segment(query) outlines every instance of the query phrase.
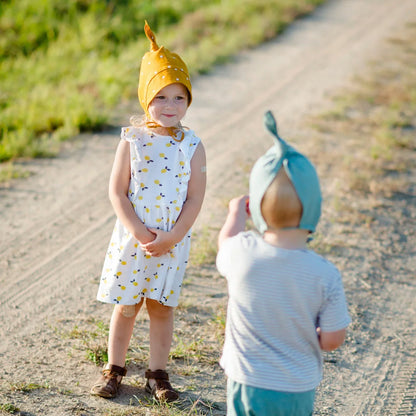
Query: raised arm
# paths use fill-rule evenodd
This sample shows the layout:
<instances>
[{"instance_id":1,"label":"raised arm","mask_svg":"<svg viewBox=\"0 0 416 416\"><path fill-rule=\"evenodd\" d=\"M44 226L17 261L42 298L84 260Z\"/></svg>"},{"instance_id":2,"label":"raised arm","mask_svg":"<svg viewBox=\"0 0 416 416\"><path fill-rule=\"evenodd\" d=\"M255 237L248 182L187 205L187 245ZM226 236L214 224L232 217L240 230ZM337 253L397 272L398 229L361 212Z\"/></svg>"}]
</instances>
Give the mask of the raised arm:
<instances>
[{"instance_id":1,"label":"raised arm","mask_svg":"<svg viewBox=\"0 0 416 416\"><path fill-rule=\"evenodd\" d=\"M130 143L121 139L117 148L109 183L109 197L116 215L123 224L140 243L148 243L154 239L155 235L150 232L141 221L136 214L134 210L131 202L128 197L128 191L130 183Z\"/></svg>"},{"instance_id":2,"label":"raised arm","mask_svg":"<svg viewBox=\"0 0 416 416\"><path fill-rule=\"evenodd\" d=\"M224 240L237 234L245 229L245 224L248 217L247 209L246 209L248 198L247 194L239 197L232 199L229 204L229 210L228 215L224 224L219 234L218 241L219 248Z\"/></svg>"}]
</instances>

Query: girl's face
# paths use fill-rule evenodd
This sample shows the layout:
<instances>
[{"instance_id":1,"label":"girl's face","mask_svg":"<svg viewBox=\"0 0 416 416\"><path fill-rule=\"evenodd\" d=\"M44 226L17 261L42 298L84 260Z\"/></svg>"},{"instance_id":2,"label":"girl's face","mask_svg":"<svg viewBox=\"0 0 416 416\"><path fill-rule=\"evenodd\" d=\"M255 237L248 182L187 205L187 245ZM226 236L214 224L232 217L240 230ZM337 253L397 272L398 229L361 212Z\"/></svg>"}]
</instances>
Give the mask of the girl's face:
<instances>
[{"instance_id":1,"label":"girl's face","mask_svg":"<svg viewBox=\"0 0 416 416\"><path fill-rule=\"evenodd\" d=\"M148 106L148 111L153 120L161 126L164 127L177 127L182 119L185 115L188 107L188 95L186 87L182 84L178 83L174 83L162 88Z\"/></svg>"}]
</instances>

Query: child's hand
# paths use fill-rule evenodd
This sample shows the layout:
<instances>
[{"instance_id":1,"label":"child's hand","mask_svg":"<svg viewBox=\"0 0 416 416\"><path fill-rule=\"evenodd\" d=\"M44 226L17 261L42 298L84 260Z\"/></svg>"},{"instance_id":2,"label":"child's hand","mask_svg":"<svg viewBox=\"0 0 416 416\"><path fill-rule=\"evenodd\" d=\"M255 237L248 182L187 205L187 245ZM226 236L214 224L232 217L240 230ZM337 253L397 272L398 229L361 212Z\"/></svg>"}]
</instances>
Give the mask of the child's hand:
<instances>
[{"instance_id":1,"label":"child's hand","mask_svg":"<svg viewBox=\"0 0 416 416\"><path fill-rule=\"evenodd\" d=\"M167 253L172 249L176 242L172 240L171 233L156 229L149 229L149 233L150 232L157 237L153 240L147 243L141 243L140 246L143 251L150 255L154 257L159 257Z\"/></svg>"},{"instance_id":2,"label":"child's hand","mask_svg":"<svg viewBox=\"0 0 416 416\"><path fill-rule=\"evenodd\" d=\"M226 221L221 229L219 234L218 241L219 246L221 246L222 242L228 238L232 237L243 231L244 231L246 221L249 216L249 213L247 209L248 199L248 195L243 195L232 199L229 203L229 210Z\"/></svg>"},{"instance_id":3,"label":"child's hand","mask_svg":"<svg viewBox=\"0 0 416 416\"><path fill-rule=\"evenodd\" d=\"M229 213L232 213L238 215L242 215L244 214L246 219L250 214L248 208L249 199L248 195L243 195L232 199L229 204Z\"/></svg>"}]
</instances>

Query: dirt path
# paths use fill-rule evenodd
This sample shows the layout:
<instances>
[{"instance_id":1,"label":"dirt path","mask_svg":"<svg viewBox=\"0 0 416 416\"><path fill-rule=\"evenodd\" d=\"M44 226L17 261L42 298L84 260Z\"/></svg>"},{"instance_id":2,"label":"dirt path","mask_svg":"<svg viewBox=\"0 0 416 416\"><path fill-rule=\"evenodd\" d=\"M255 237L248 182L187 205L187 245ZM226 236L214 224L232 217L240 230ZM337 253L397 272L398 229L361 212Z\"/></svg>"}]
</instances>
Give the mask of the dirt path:
<instances>
[{"instance_id":1,"label":"dirt path","mask_svg":"<svg viewBox=\"0 0 416 416\"><path fill-rule=\"evenodd\" d=\"M0 403L12 403L19 407L22 415L63 415L134 414L128 408L146 400L141 387L144 363L139 361L140 353L137 346L121 396L113 402L90 397L88 391L97 374L97 367L85 358L84 330L91 333L97 321L108 322L111 309L94 301L103 258L114 221L114 215L107 198L108 178L119 131L78 140L57 159L28 162L26 166L35 175L0 190L0 387ZM194 81L194 102L184 123L194 128L205 143L208 159L208 190L203 210L195 228L196 232L217 229L223 221L226 201L232 196L246 190L248 173L253 161L269 147L271 141L262 128L262 114L271 108L277 116L283 137L296 137L298 149L307 151L315 146L305 130L305 116L323 111L330 106L329 98L340 86L345 86L372 60L383 55L386 38L392 36L407 22L416 19L416 2L412 0L331 0L311 16L296 23L282 36L252 51L241 54L234 62ZM406 282L407 273L415 269L415 254L410 249L399 255L402 243L412 236L406 220L415 218L413 210L406 218L406 201L397 201L399 209L388 218L380 206L378 221L379 234L369 234L364 242L359 235L351 235L348 263L342 264L347 293L354 293L354 315L362 318L358 333L343 349L327 359L325 378L318 395L316 415L411 415L415 407L414 394L416 381L414 329L415 324L414 287ZM212 266L202 269L190 268L182 305L177 314L177 334L185 339L201 336L214 356L219 354L218 338L205 334L213 315L224 309L227 288ZM225 381L219 366L208 359L202 359L200 366L187 377L183 364L174 384L186 391L183 408L191 410L189 403L199 397L205 404L197 405L208 414L225 415ZM135 338L145 340L146 317L138 323ZM384 279L362 283L362 278L377 271ZM323 180L324 192L329 193L330 181ZM394 262L386 263L386 251L393 256ZM369 297L380 307L368 307ZM331 225L324 221L322 226L333 232ZM386 237L379 241L380 232Z\"/></svg>"}]
</instances>

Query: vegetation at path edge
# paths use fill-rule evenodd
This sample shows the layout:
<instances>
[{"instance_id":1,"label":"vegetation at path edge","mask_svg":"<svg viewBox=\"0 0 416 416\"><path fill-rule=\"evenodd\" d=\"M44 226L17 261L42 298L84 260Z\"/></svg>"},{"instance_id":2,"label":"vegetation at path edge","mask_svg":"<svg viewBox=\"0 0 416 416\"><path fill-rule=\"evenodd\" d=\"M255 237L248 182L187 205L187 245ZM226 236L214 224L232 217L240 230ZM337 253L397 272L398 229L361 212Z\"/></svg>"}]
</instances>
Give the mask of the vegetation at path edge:
<instances>
[{"instance_id":1,"label":"vegetation at path edge","mask_svg":"<svg viewBox=\"0 0 416 416\"><path fill-rule=\"evenodd\" d=\"M180 53L188 64L192 74L201 73L244 48L251 47L278 34L293 20L308 13L325 0L175 0L118 1L102 0L8 0L0 3L0 162L22 157L42 157L56 155L60 142L83 131L98 131L107 125L116 107L135 98L140 58L149 46L143 32L143 23L146 18L162 44Z\"/></svg>"}]
</instances>

